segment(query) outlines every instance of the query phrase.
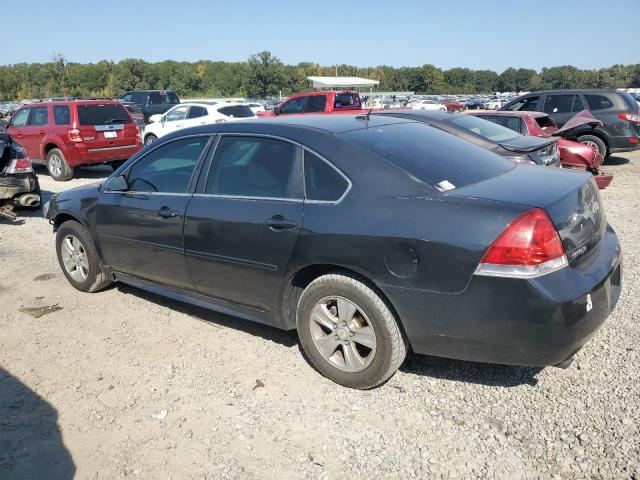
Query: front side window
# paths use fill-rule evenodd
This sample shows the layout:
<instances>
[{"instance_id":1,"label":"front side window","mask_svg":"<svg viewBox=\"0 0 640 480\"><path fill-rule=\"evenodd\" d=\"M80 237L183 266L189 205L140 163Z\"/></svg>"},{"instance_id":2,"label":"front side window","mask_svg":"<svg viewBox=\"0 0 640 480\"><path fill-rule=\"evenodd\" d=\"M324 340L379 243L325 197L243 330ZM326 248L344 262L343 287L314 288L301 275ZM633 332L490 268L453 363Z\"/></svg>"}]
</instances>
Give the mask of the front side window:
<instances>
[{"instance_id":1,"label":"front side window","mask_svg":"<svg viewBox=\"0 0 640 480\"><path fill-rule=\"evenodd\" d=\"M221 138L218 144L204 192L210 194L249 197L276 198L296 198L299 180L296 167L296 159L297 147L287 142L266 138L234 136L227 136Z\"/></svg>"},{"instance_id":2,"label":"front side window","mask_svg":"<svg viewBox=\"0 0 640 480\"><path fill-rule=\"evenodd\" d=\"M538 103L539 96L531 96L518 100L508 107L507 110L514 111L536 111Z\"/></svg>"},{"instance_id":3,"label":"front side window","mask_svg":"<svg viewBox=\"0 0 640 480\"><path fill-rule=\"evenodd\" d=\"M68 106L54 106L53 109L54 121L56 125L70 125L70 111Z\"/></svg>"},{"instance_id":4,"label":"front side window","mask_svg":"<svg viewBox=\"0 0 640 480\"><path fill-rule=\"evenodd\" d=\"M11 127L21 127L26 126L29 115L31 109L27 108L17 112L12 118L10 124Z\"/></svg>"},{"instance_id":5,"label":"front side window","mask_svg":"<svg viewBox=\"0 0 640 480\"><path fill-rule=\"evenodd\" d=\"M184 106L180 106L182 107L177 107L169 111L165 116L165 121L170 122L184 120L186 116L188 107Z\"/></svg>"},{"instance_id":6,"label":"front side window","mask_svg":"<svg viewBox=\"0 0 640 480\"><path fill-rule=\"evenodd\" d=\"M295 114L304 113L306 101L306 97L300 97L287 101L281 108L281 114Z\"/></svg>"},{"instance_id":7,"label":"front side window","mask_svg":"<svg viewBox=\"0 0 640 480\"><path fill-rule=\"evenodd\" d=\"M305 150L304 157L305 196L307 200L320 201L337 201L344 195L349 185L346 179L331 166L315 155Z\"/></svg>"},{"instance_id":8,"label":"front side window","mask_svg":"<svg viewBox=\"0 0 640 480\"><path fill-rule=\"evenodd\" d=\"M44 126L48 125L48 107L37 107L32 109L31 116L30 115L29 125L36 126Z\"/></svg>"},{"instance_id":9,"label":"front side window","mask_svg":"<svg viewBox=\"0 0 640 480\"><path fill-rule=\"evenodd\" d=\"M200 137L186 138L174 141L161 146L152 151L133 165L128 174L129 191L173 193L186 193L191 177L202 153L210 137L204 136Z\"/></svg>"},{"instance_id":10,"label":"front side window","mask_svg":"<svg viewBox=\"0 0 640 480\"><path fill-rule=\"evenodd\" d=\"M131 102L132 94L127 94L123 96L122 99L123 102Z\"/></svg>"},{"instance_id":11,"label":"front side window","mask_svg":"<svg viewBox=\"0 0 640 480\"><path fill-rule=\"evenodd\" d=\"M613 107L613 103L606 96L600 95L593 95L585 94L585 98L590 110L598 110L607 109Z\"/></svg>"},{"instance_id":12,"label":"front side window","mask_svg":"<svg viewBox=\"0 0 640 480\"><path fill-rule=\"evenodd\" d=\"M146 93L140 92L133 92L130 97L130 101L136 104L137 105L145 105L147 100L146 95Z\"/></svg>"},{"instance_id":13,"label":"front side window","mask_svg":"<svg viewBox=\"0 0 640 480\"><path fill-rule=\"evenodd\" d=\"M568 113L572 112L574 100L575 95L548 95L545 100L544 105L544 112L549 114L558 113Z\"/></svg>"},{"instance_id":14,"label":"front side window","mask_svg":"<svg viewBox=\"0 0 640 480\"><path fill-rule=\"evenodd\" d=\"M173 104L179 103L177 96L172 92L149 92L148 103L150 105Z\"/></svg>"}]
</instances>

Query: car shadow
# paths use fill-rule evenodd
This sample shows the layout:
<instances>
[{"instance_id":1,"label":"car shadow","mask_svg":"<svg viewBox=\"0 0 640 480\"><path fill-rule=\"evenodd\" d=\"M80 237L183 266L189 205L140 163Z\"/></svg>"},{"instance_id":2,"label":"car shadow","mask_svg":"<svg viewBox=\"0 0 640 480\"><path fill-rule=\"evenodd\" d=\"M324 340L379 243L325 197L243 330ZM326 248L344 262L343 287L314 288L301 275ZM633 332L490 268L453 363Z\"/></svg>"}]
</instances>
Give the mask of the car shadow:
<instances>
[{"instance_id":1,"label":"car shadow","mask_svg":"<svg viewBox=\"0 0 640 480\"><path fill-rule=\"evenodd\" d=\"M76 468L70 454L63 443L61 433L57 423L58 412L41 397L23 384L7 371L0 367L0 478L4 480L23 480L42 478L59 480L74 478Z\"/></svg>"},{"instance_id":2,"label":"car shadow","mask_svg":"<svg viewBox=\"0 0 640 480\"><path fill-rule=\"evenodd\" d=\"M535 376L543 369L539 367L525 367L464 361L424 355L420 355L410 352L400 369L403 372L440 379L489 386L512 387L523 385L535 386L538 381Z\"/></svg>"},{"instance_id":3,"label":"car shadow","mask_svg":"<svg viewBox=\"0 0 640 480\"><path fill-rule=\"evenodd\" d=\"M424 355L418 355L410 351L399 371L427 377L490 386L513 387L524 385L535 386L538 381L535 377L543 368L525 367L462 361ZM224 314L165 297L134 287L118 282L115 286L121 293L134 295L143 299L185 314L216 327L231 328L289 347L297 346L302 356L309 366L318 372L300 345L296 331L287 331Z\"/></svg>"},{"instance_id":4,"label":"car shadow","mask_svg":"<svg viewBox=\"0 0 640 480\"><path fill-rule=\"evenodd\" d=\"M605 159L603 163L605 165L611 166L624 165L629 163L630 161L628 158L615 156L610 156L606 158Z\"/></svg>"},{"instance_id":5,"label":"car shadow","mask_svg":"<svg viewBox=\"0 0 640 480\"><path fill-rule=\"evenodd\" d=\"M294 331L284 331L277 328L236 317L168 298L134 287L120 283L114 285L120 292L133 295L143 299L190 316L191 317L209 324L215 327L230 328L241 331L284 346L289 348L295 346L298 342L297 333Z\"/></svg>"},{"instance_id":6,"label":"car shadow","mask_svg":"<svg viewBox=\"0 0 640 480\"><path fill-rule=\"evenodd\" d=\"M92 166L82 166L74 168L74 179L102 179L108 177L113 172L113 168L108 165L94 165ZM49 175L46 165L34 164L34 170L38 176L49 176ZM60 182L61 186L66 182Z\"/></svg>"}]
</instances>

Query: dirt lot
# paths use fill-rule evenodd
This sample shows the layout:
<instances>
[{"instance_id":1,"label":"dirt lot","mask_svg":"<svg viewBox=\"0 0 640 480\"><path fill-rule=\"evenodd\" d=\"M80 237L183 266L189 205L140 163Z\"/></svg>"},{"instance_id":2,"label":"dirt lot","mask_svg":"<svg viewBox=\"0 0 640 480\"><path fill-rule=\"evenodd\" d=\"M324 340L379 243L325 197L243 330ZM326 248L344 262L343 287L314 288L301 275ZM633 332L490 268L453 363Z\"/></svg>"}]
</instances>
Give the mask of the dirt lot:
<instances>
[{"instance_id":1,"label":"dirt lot","mask_svg":"<svg viewBox=\"0 0 640 480\"><path fill-rule=\"evenodd\" d=\"M640 382L638 325L640 282L640 152L612 157L605 169L616 176L603 195L608 217L622 240L625 266L623 295L614 313L568 370L518 368L412 356L385 387L366 392L347 390L319 376L301 356L295 333L286 333L174 302L123 285L95 294L81 294L67 283L56 262L51 226L34 214L14 224L0 223L0 479L69 478L323 478L640 478ZM109 167L82 170L77 180L56 184L41 170L42 188L49 193L108 176ZM36 319L19 309L56 304L60 309Z\"/></svg>"}]
</instances>

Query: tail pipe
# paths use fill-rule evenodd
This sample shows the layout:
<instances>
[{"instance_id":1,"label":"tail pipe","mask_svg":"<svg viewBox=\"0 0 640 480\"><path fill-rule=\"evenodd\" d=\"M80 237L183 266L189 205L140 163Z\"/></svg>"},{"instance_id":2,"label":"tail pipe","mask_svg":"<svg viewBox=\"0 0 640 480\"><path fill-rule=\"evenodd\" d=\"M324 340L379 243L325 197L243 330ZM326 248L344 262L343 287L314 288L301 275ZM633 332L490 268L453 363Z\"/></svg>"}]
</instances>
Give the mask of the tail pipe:
<instances>
[{"instance_id":1,"label":"tail pipe","mask_svg":"<svg viewBox=\"0 0 640 480\"><path fill-rule=\"evenodd\" d=\"M33 193L27 193L16 198L15 203L20 206L25 207L35 207L39 205L41 200L40 195Z\"/></svg>"}]
</instances>

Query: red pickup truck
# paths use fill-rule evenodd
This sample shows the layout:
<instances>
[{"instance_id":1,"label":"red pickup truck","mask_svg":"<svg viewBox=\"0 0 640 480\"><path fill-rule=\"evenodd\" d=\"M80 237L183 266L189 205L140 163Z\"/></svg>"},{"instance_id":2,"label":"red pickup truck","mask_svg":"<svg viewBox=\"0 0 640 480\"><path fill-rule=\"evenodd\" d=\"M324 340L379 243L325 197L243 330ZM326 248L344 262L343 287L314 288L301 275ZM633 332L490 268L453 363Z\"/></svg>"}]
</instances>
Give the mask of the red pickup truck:
<instances>
[{"instance_id":1,"label":"red pickup truck","mask_svg":"<svg viewBox=\"0 0 640 480\"><path fill-rule=\"evenodd\" d=\"M341 114L356 113L363 110L361 100L359 94L353 91L326 91L322 92L311 92L296 94L286 99L271 110L256 113L260 117L272 117L282 115L323 114Z\"/></svg>"}]
</instances>

